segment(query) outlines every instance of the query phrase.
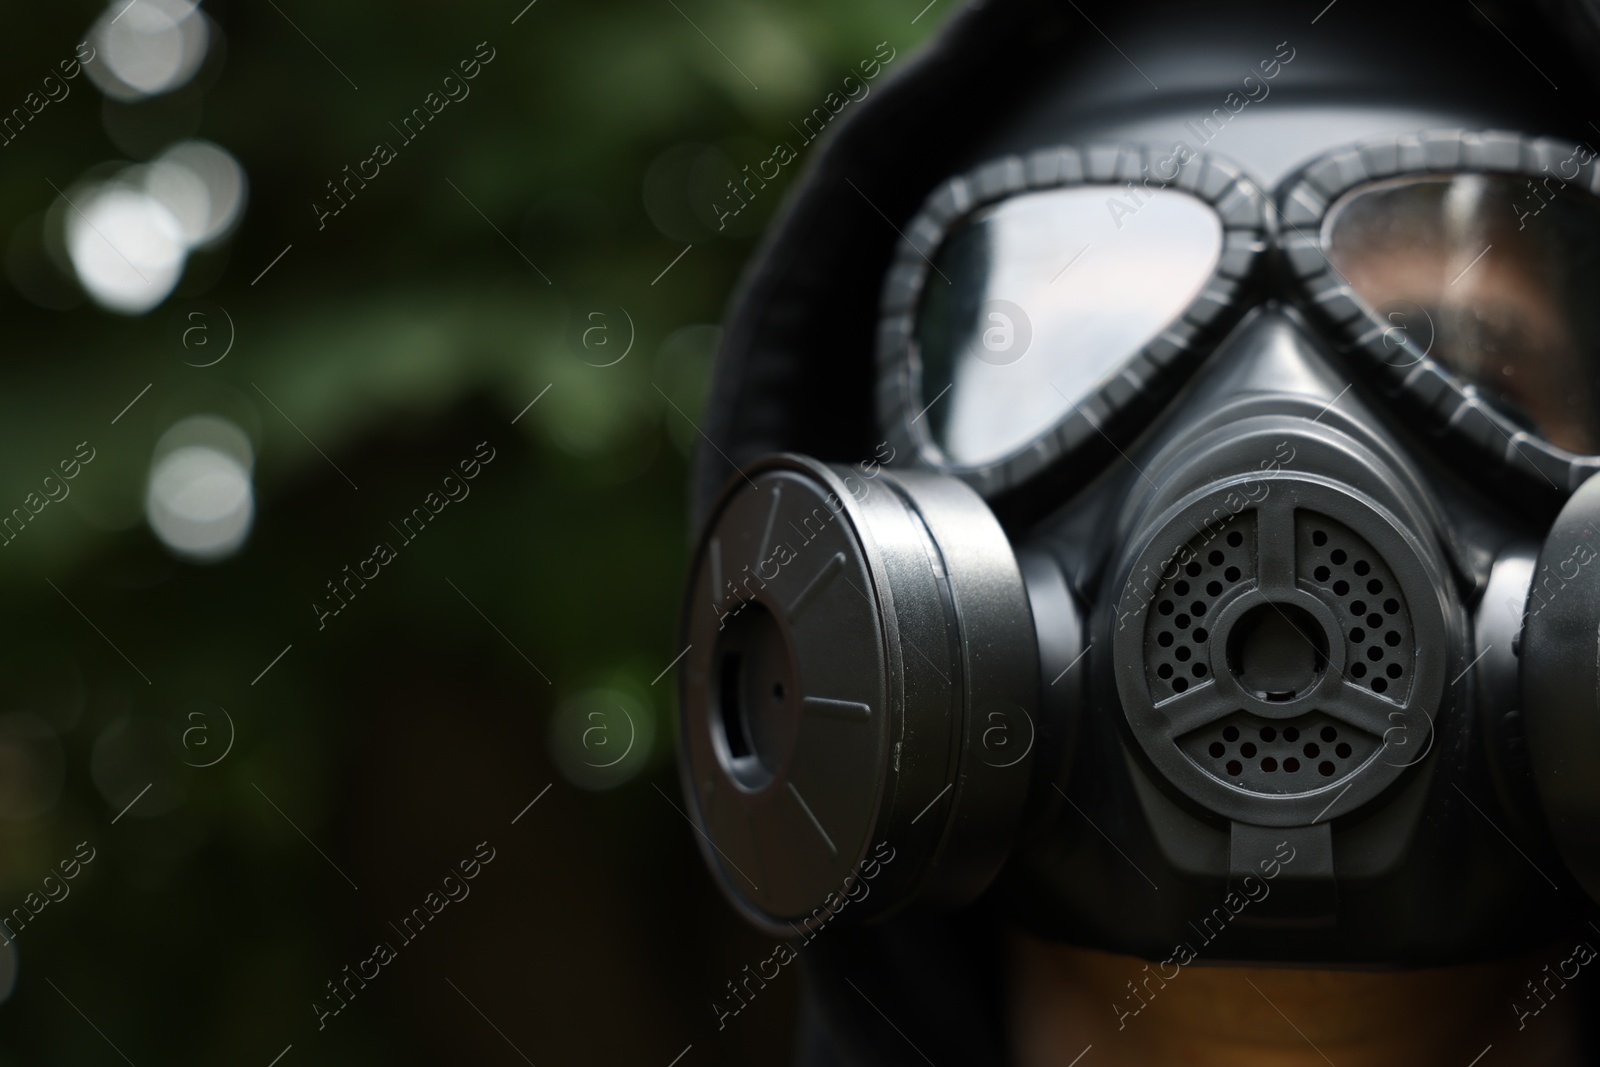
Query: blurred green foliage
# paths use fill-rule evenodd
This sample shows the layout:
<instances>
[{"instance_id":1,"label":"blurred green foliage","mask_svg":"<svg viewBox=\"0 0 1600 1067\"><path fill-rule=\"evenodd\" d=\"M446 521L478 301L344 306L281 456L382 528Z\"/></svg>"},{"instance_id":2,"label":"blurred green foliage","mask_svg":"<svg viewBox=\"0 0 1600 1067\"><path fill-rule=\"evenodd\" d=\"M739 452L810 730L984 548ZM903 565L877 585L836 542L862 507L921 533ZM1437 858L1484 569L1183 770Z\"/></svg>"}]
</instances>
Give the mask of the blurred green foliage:
<instances>
[{"instance_id":1,"label":"blurred green foliage","mask_svg":"<svg viewBox=\"0 0 1600 1067\"><path fill-rule=\"evenodd\" d=\"M240 159L252 184L244 222L227 246L192 260L177 293L145 317L41 307L0 286L0 507L14 507L82 440L97 450L67 499L44 510L0 556L0 912L19 905L81 840L99 850L63 899L43 909L1 954L0 1063L223 1062L350 1062L666 1062L692 1042L685 1064L786 1059L793 987L717 1034L708 1003L757 950L714 895L679 805L672 746L674 631L687 543L685 464L701 421L718 318L779 188L723 235L695 220L694 182L758 159L883 39L904 58L946 12L914 2L640 0L433 4L206 3L221 35L193 85L147 104L109 105L84 77L0 153L0 236L10 235L12 276L37 268L23 253L62 189L105 161L147 157L186 135L212 139ZM155 440L180 417L220 413L251 436L255 453L255 530L239 555L206 567L174 560L143 524L145 486ZM461 858L486 839L498 852L472 889L320 1031L310 1006ZM496 460L323 629L310 604L483 440ZM550 725L596 693L618 695L653 734L598 792L569 782L550 748L590 744ZM18 100L84 36L102 7L73 3L13 8L0 43L0 102ZM311 204L483 41L496 59L324 229ZM235 347L217 366L197 369L178 338L199 297L231 317Z\"/></svg>"}]
</instances>

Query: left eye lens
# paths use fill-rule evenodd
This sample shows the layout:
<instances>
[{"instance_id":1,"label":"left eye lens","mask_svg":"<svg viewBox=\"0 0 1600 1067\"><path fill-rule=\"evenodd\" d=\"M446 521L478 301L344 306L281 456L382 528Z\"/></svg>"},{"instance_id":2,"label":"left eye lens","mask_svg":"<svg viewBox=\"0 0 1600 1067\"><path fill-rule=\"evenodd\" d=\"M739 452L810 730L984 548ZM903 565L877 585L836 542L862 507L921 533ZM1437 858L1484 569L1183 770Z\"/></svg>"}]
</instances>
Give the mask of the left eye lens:
<instances>
[{"instance_id":1,"label":"left eye lens","mask_svg":"<svg viewBox=\"0 0 1600 1067\"><path fill-rule=\"evenodd\" d=\"M1600 454L1600 303L1600 200L1551 176L1541 180L1488 174L1456 174L1397 179L1359 187L1338 200L1324 221L1324 245L1331 263L1385 324L1397 366L1426 354L1491 398L1506 415L1558 446L1582 455Z\"/></svg>"},{"instance_id":2,"label":"left eye lens","mask_svg":"<svg viewBox=\"0 0 1600 1067\"><path fill-rule=\"evenodd\" d=\"M953 463L974 466L1003 459L1047 432L1193 302L1217 267L1223 243L1221 221L1212 206L1186 193L1165 189L1139 192L1137 199L1120 186L1090 185L1034 193L1013 198L973 216L942 243L917 316L917 341L921 367L921 406L933 440Z\"/></svg>"}]
</instances>

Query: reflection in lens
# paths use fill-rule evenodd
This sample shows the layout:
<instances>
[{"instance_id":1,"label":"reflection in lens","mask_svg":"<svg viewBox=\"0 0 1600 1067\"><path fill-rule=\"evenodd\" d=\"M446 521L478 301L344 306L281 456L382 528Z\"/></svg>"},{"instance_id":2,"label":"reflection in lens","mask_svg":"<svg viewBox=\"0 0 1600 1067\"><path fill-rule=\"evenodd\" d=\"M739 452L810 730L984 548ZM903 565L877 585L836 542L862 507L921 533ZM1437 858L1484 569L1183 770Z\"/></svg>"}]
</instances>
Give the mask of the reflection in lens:
<instances>
[{"instance_id":1,"label":"reflection in lens","mask_svg":"<svg viewBox=\"0 0 1600 1067\"><path fill-rule=\"evenodd\" d=\"M247 437L231 423L210 415L183 420L170 429L157 445L146 496L146 515L153 532L174 555L196 562L214 562L232 555L242 546L250 530L254 511L251 475L252 454Z\"/></svg>"},{"instance_id":2,"label":"reflection in lens","mask_svg":"<svg viewBox=\"0 0 1600 1067\"><path fill-rule=\"evenodd\" d=\"M1600 201L1552 177L1540 181L1503 175L1459 174L1397 179L1359 187L1338 200L1323 224L1328 257L1358 295L1388 322L1395 308L1409 309L1392 335L1416 341L1417 324L1425 324L1432 343L1426 354L1475 387L1510 419L1560 447L1582 454L1600 453L1600 373L1592 356L1600 331Z\"/></svg>"},{"instance_id":3,"label":"reflection in lens","mask_svg":"<svg viewBox=\"0 0 1600 1067\"><path fill-rule=\"evenodd\" d=\"M931 436L951 461L972 466L1000 460L1047 432L1192 303L1216 268L1222 245L1222 226L1213 208L1193 196L1173 190L1155 190L1129 211L1126 191L1114 186L1085 186L1023 195L981 212L947 238L936 258L937 272L929 276L916 326L923 405Z\"/></svg>"}]
</instances>

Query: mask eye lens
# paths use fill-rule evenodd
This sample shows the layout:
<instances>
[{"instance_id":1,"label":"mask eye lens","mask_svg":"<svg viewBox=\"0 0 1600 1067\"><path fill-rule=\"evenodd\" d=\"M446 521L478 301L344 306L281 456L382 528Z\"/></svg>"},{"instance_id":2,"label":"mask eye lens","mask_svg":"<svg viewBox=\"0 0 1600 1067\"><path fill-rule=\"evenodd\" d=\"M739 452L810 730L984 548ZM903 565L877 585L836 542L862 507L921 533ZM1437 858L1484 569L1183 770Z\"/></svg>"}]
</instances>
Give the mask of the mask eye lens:
<instances>
[{"instance_id":1,"label":"mask eye lens","mask_svg":"<svg viewBox=\"0 0 1600 1067\"><path fill-rule=\"evenodd\" d=\"M1192 195L1169 189L1131 191L1115 185L1088 185L1021 195L979 212L950 234L937 253L917 317L917 348L920 358L922 415L932 439L954 464L976 466L1005 458L1046 433L1190 305L1216 269L1224 240L1217 211Z\"/></svg>"},{"instance_id":2,"label":"mask eye lens","mask_svg":"<svg viewBox=\"0 0 1600 1067\"><path fill-rule=\"evenodd\" d=\"M1600 201L1552 177L1544 180L1488 174L1456 174L1397 179L1358 187L1339 200L1325 217L1323 237L1328 259L1383 323L1390 362L1403 367L1428 356L1476 388L1511 419L1555 445L1585 456L1600 453L1600 367L1592 357L1600 341L1600 253Z\"/></svg>"}]
</instances>

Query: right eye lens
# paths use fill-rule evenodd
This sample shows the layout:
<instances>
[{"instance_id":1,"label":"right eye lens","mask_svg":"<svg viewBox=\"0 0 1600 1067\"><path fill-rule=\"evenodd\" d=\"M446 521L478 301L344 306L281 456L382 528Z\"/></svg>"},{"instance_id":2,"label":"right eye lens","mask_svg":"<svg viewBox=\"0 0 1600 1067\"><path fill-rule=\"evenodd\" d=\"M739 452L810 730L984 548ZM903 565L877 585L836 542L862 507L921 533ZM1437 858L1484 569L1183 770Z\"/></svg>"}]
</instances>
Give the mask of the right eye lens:
<instances>
[{"instance_id":1,"label":"right eye lens","mask_svg":"<svg viewBox=\"0 0 1600 1067\"><path fill-rule=\"evenodd\" d=\"M1003 459L1045 434L1193 302L1215 270L1222 250L1222 224L1214 208L1192 195L1172 189L1140 190L1136 198L1124 186L1088 185L1026 194L981 211L947 237L934 260L937 271L928 275L917 323L923 409L931 437L954 464L975 466Z\"/></svg>"}]
</instances>

